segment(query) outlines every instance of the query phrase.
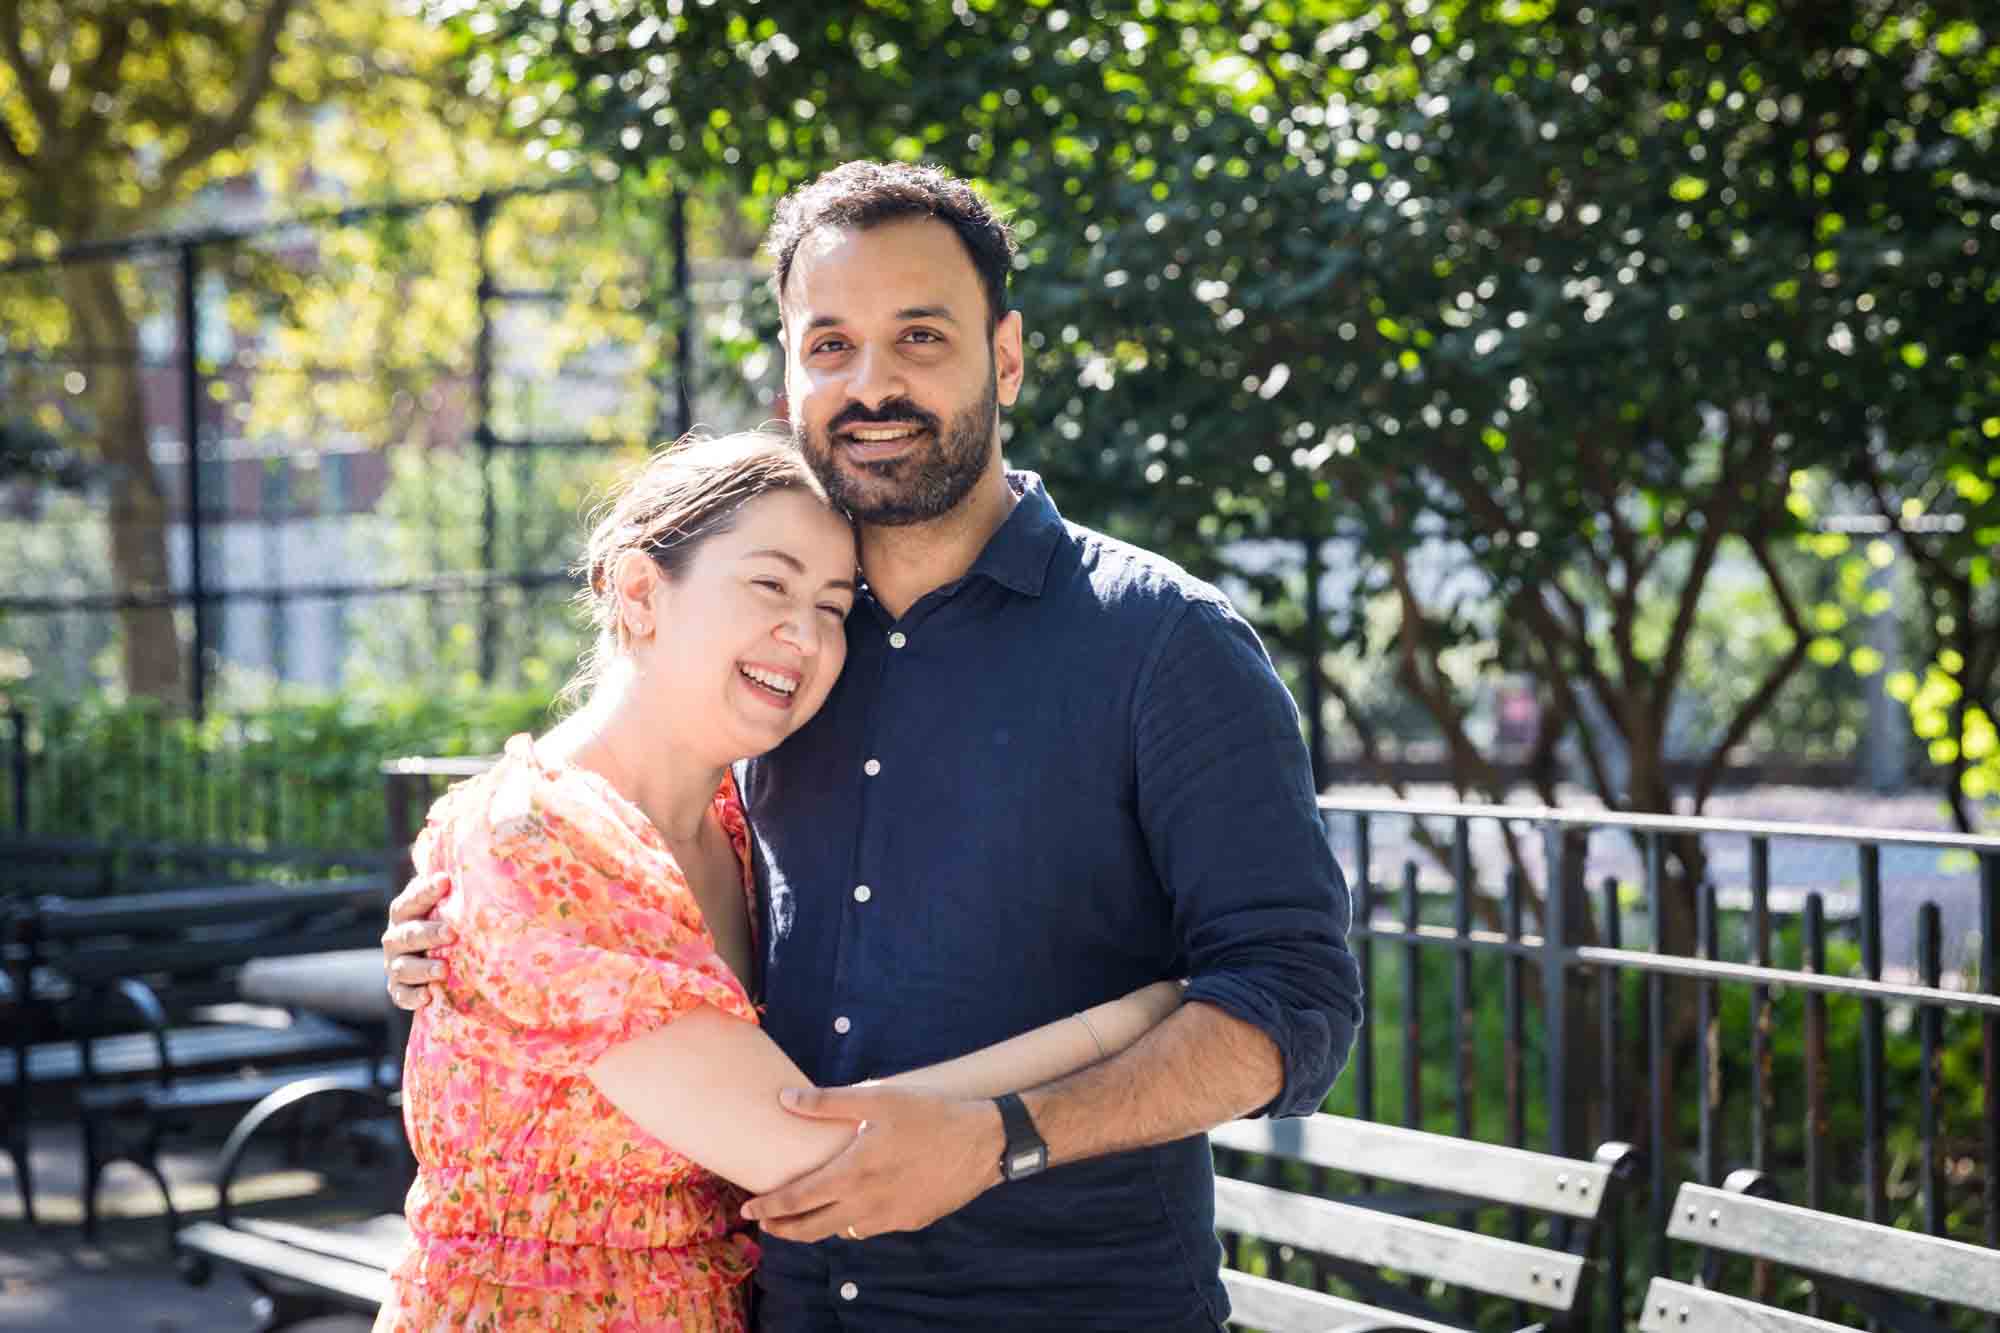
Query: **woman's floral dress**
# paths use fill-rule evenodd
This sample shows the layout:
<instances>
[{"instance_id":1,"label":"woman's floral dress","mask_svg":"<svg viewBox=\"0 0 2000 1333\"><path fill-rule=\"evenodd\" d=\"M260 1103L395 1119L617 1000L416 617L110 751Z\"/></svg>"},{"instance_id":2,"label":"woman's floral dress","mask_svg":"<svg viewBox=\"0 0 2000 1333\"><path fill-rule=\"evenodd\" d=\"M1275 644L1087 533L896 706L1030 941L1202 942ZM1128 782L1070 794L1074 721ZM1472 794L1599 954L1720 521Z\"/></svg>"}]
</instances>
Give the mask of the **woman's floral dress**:
<instances>
[{"instance_id":1,"label":"woman's floral dress","mask_svg":"<svg viewBox=\"0 0 2000 1333\"><path fill-rule=\"evenodd\" d=\"M446 873L453 887L438 911L457 939L442 951L449 975L414 1021L404 1073L405 1119L420 1170L405 1207L414 1240L375 1328L381 1330L675 1330L679 1333L740 1333L746 1326L747 1285L758 1251L737 1214L744 1195L647 1133L608 1102L582 1072L605 1051L704 1003L753 1023L757 1017L744 987L720 957L680 868L650 822L601 778L577 767L542 762L526 736L516 736L494 769L456 787L435 804L414 853L419 874ZM747 834L735 786L725 777L714 810L737 850L749 893Z\"/></svg>"}]
</instances>

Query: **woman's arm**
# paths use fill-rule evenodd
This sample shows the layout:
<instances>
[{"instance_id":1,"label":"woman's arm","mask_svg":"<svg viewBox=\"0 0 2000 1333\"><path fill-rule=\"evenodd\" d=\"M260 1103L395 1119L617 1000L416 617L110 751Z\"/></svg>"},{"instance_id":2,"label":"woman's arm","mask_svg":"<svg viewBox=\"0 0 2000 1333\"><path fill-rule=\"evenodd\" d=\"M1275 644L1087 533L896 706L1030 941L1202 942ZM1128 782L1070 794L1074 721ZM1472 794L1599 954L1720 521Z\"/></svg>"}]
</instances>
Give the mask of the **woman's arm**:
<instances>
[{"instance_id":1,"label":"woman's arm","mask_svg":"<svg viewBox=\"0 0 2000 1333\"><path fill-rule=\"evenodd\" d=\"M851 1124L790 1115L777 1101L781 1089L809 1086L802 1072L760 1028L704 1005L660 1027L611 1048L587 1068L587 1075L607 1100L656 1137L709 1170L756 1193L767 1192L827 1162L845 1146L855 1132ZM1181 987L1165 981L962 1057L885 1080L959 1096L980 1097L1031 1087L1080 1069L1124 1048L1179 1006Z\"/></svg>"},{"instance_id":2,"label":"woman's arm","mask_svg":"<svg viewBox=\"0 0 2000 1333\"><path fill-rule=\"evenodd\" d=\"M1097 1006L963 1056L880 1080L887 1085L917 1087L951 1096L977 1098L1024 1090L1070 1074L1125 1049L1180 1006L1183 987L1179 982L1158 982Z\"/></svg>"}]
</instances>

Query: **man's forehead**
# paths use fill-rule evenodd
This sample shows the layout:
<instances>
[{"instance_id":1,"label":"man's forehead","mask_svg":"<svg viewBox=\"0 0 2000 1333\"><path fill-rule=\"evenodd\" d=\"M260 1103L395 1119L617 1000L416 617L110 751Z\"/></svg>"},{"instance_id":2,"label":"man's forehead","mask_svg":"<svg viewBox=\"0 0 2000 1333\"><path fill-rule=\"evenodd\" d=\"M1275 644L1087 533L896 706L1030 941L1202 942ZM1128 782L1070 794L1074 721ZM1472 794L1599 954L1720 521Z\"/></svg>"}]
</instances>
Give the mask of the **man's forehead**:
<instances>
[{"instance_id":1,"label":"man's forehead","mask_svg":"<svg viewBox=\"0 0 2000 1333\"><path fill-rule=\"evenodd\" d=\"M837 310L831 307L880 298L900 309L915 306L963 315L957 308L969 301L984 301L977 272L959 239L947 224L924 217L885 222L871 227L823 226L802 237L793 259L781 302L789 318L817 322L824 317L849 317L860 312Z\"/></svg>"}]
</instances>

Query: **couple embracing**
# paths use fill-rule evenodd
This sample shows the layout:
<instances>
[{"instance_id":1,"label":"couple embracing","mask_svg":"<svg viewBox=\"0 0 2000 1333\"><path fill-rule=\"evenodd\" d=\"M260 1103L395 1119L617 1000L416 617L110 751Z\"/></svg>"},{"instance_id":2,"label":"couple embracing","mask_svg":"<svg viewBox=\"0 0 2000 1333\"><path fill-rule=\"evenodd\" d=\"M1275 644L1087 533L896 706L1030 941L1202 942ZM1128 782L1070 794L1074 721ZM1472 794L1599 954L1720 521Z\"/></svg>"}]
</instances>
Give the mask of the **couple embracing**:
<instances>
[{"instance_id":1,"label":"couple embracing","mask_svg":"<svg viewBox=\"0 0 2000 1333\"><path fill-rule=\"evenodd\" d=\"M1361 1019L1345 889L1322 832L1295 709L1255 636L1218 592L1161 559L1063 520L1037 477L1004 469L998 420L1024 379L1022 316L1005 303L1014 247L1007 225L966 185L930 168L849 162L789 196L772 225L793 436L737 435L667 449L623 485L588 543L588 597L600 630L575 713L437 803L384 940L398 1003L417 1009L405 1074L406 1116L421 1169L406 1206L414 1238L377 1329L747 1330L1218 1330L1225 1319L1206 1130L1239 1116L1310 1114L1329 1091Z\"/></svg>"}]
</instances>

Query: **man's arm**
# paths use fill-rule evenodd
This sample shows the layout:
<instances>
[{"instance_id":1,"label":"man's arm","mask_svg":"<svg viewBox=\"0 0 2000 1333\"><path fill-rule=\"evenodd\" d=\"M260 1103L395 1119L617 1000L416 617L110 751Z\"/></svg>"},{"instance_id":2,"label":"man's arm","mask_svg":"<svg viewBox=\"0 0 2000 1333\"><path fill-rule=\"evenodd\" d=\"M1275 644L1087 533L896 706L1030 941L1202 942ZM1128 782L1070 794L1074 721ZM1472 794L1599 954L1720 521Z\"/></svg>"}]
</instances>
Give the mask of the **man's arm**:
<instances>
[{"instance_id":1,"label":"man's arm","mask_svg":"<svg viewBox=\"0 0 2000 1333\"><path fill-rule=\"evenodd\" d=\"M804 1242L919 1229L955 1211L1001 1180L998 1169L1005 1136L993 1101L945 1097L919 1089L872 1085L786 1092L782 1103L798 1115L862 1123L862 1131L827 1165L746 1205L743 1213L780 1238ZM1259 1029L1206 1004L1190 1003L1112 1058L1022 1094L1024 1103L1048 1147L1051 1166L1182 1139L1248 1113L1277 1096L1284 1074L1275 1043Z\"/></svg>"},{"instance_id":2,"label":"man's arm","mask_svg":"<svg viewBox=\"0 0 2000 1333\"><path fill-rule=\"evenodd\" d=\"M1263 1031L1206 1003L1189 1003L1128 1050L1111 1059L1022 1094L1022 1100L1048 1148L1051 1166L1180 1140L1251 1113L1279 1096L1285 1073L1276 1044Z\"/></svg>"}]
</instances>

